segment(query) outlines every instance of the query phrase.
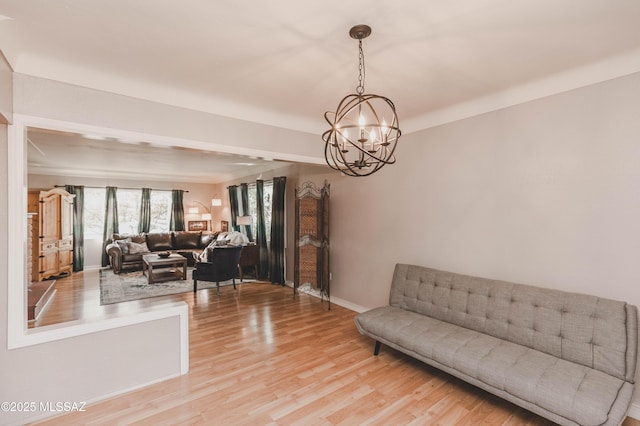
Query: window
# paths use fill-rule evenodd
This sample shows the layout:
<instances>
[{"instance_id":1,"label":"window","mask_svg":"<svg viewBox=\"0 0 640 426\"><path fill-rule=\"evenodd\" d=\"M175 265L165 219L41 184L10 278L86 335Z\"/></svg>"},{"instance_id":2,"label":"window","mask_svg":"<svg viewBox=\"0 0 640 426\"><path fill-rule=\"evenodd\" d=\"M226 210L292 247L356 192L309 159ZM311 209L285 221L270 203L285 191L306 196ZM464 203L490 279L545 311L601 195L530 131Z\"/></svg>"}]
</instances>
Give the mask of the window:
<instances>
[{"instance_id":1,"label":"window","mask_svg":"<svg viewBox=\"0 0 640 426\"><path fill-rule=\"evenodd\" d=\"M168 232L170 225L171 210L172 200L171 191L163 190L152 190L150 196L151 223L149 232Z\"/></svg>"},{"instance_id":2,"label":"window","mask_svg":"<svg viewBox=\"0 0 640 426\"><path fill-rule=\"evenodd\" d=\"M141 195L141 190L137 189L118 189L116 194L117 200L119 233L124 234L136 234L138 231L138 227L140 211Z\"/></svg>"},{"instance_id":3,"label":"window","mask_svg":"<svg viewBox=\"0 0 640 426\"><path fill-rule=\"evenodd\" d=\"M102 239L104 230L105 198L105 188L85 187L84 224L85 228L84 233L86 239ZM118 189L117 194L119 233L126 234L136 234L138 230L142 190L136 189ZM152 190L150 198L151 210L151 217L150 232L168 232L171 210L171 191L163 190Z\"/></svg>"},{"instance_id":4,"label":"window","mask_svg":"<svg viewBox=\"0 0 640 426\"><path fill-rule=\"evenodd\" d=\"M84 210L83 214L84 224L84 235L85 239L96 239L101 240L103 236L104 228L105 198L105 188L97 188L85 187L84 194Z\"/></svg>"},{"instance_id":5,"label":"window","mask_svg":"<svg viewBox=\"0 0 640 426\"><path fill-rule=\"evenodd\" d=\"M271 182L264 182L264 210L266 233L266 239L268 243L270 240L271 222L273 183ZM248 193L249 197L250 213L252 220L252 229L255 239L257 227L257 201L256 203L257 190L255 184L250 184Z\"/></svg>"}]
</instances>

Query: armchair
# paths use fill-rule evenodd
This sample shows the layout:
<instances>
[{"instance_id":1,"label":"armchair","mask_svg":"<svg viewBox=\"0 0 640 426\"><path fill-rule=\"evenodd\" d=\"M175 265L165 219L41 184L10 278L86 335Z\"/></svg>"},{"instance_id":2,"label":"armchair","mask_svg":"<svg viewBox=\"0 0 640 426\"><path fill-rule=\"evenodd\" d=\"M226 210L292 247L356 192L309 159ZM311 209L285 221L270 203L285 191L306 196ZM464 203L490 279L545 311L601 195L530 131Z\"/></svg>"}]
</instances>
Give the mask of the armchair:
<instances>
[{"instance_id":1,"label":"armchair","mask_svg":"<svg viewBox=\"0 0 640 426\"><path fill-rule=\"evenodd\" d=\"M222 247L208 248L207 258L206 262L199 261L195 263L195 268L192 273L192 277L194 282L194 294L197 290L197 284L198 280L216 282L217 292L219 296L219 282L232 279L234 289L236 289L235 278L238 272L238 267L242 246L220 246Z\"/></svg>"}]
</instances>

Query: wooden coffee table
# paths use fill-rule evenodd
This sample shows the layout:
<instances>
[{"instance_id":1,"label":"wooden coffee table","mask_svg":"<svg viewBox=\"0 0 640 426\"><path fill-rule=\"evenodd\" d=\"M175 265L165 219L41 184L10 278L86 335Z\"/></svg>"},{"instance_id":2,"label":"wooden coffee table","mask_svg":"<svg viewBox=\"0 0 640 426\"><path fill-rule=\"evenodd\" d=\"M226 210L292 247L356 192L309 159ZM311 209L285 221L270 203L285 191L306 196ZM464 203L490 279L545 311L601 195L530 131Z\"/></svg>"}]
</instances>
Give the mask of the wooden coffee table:
<instances>
[{"instance_id":1,"label":"wooden coffee table","mask_svg":"<svg viewBox=\"0 0 640 426\"><path fill-rule=\"evenodd\" d=\"M149 285L157 282L178 279L186 280L187 274L187 259L179 254L172 254L168 257L161 257L156 254L143 255L143 264L142 266L143 274L147 276Z\"/></svg>"}]
</instances>

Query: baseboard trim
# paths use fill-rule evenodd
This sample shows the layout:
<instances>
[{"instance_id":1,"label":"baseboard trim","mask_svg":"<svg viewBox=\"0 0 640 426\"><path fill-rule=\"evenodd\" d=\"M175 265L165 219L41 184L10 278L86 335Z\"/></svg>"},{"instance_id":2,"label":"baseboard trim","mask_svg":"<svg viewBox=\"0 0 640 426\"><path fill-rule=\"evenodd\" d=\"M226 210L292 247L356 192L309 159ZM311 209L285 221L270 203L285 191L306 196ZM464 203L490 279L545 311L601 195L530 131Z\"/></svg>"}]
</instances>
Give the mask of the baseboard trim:
<instances>
[{"instance_id":1,"label":"baseboard trim","mask_svg":"<svg viewBox=\"0 0 640 426\"><path fill-rule=\"evenodd\" d=\"M332 297L331 299L331 303L335 303L335 304L345 308L353 311L357 313L361 313L366 311L370 309L345 300L340 298Z\"/></svg>"},{"instance_id":2,"label":"baseboard trim","mask_svg":"<svg viewBox=\"0 0 640 426\"><path fill-rule=\"evenodd\" d=\"M640 404L634 403L632 403L629 410L628 415L628 417L630 417L636 420L640 420Z\"/></svg>"},{"instance_id":3,"label":"baseboard trim","mask_svg":"<svg viewBox=\"0 0 640 426\"><path fill-rule=\"evenodd\" d=\"M370 309L345 300L340 298L334 297L330 297L330 302L332 303L353 311L357 313L361 313L368 310ZM300 294L306 294L319 299L321 298L321 296L312 292L300 292ZM293 287L293 283L286 282L287 287Z\"/></svg>"}]
</instances>

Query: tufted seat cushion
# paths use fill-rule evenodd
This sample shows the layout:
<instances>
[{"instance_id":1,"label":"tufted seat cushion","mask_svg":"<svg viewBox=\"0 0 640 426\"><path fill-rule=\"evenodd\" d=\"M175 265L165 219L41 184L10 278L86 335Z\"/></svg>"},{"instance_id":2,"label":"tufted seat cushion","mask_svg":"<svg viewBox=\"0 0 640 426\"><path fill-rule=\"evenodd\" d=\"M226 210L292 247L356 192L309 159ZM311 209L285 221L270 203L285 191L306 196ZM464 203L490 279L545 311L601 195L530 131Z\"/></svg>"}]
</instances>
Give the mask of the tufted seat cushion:
<instances>
[{"instance_id":1,"label":"tufted seat cushion","mask_svg":"<svg viewBox=\"0 0 640 426\"><path fill-rule=\"evenodd\" d=\"M634 379L636 366L627 366L627 303L586 295L470 276L409 265L398 265L395 275L390 296L390 305L425 315L509 341L570 361L594 368L622 379Z\"/></svg>"},{"instance_id":2,"label":"tufted seat cushion","mask_svg":"<svg viewBox=\"0 0 640 426\"><path fill-rule=\"evenodd\" d=\"M401 348L415 357L440 368L445 367L477 380L493 388L498 389L563 417L574 419L581 425L599 425L605 423L616 396L624 384L623 380L588 367L560 359L551 355L472 330L399 308L388 306L371 310L357 316L357 325L380 337L387 345Z\"/></svg>"}]
</instances>

